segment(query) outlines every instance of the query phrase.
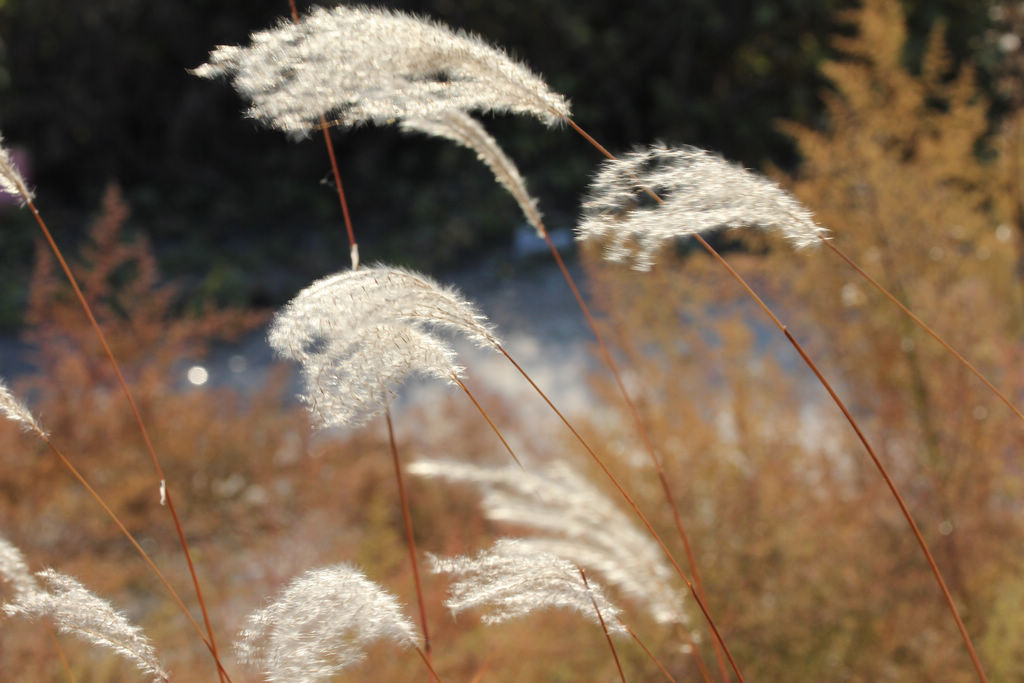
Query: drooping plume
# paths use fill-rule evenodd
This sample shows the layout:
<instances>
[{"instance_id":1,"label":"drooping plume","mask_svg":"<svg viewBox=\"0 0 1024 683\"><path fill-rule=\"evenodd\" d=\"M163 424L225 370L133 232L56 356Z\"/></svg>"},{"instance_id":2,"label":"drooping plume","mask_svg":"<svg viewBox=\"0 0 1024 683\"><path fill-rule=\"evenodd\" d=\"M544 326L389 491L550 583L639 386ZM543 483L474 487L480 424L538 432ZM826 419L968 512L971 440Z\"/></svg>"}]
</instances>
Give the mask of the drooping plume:
<instances>
[{"instance_id":1,"label":"drooping plume","mask_svg":"<svg viewBox=\"0 0 1024 683\"><path fill-rule=\"evenodd\" d=\"M440 558L430 555L434 573L451 573L459 578L450 586L450 597L445 603L454 614L470 609L485 608L489 610L481 619L486 623L498 623L523 616L540 609L561 608L574 610L596 623L600 621L594 607L595 602L610 633L627 633L617 616L622 612L606 598L598 585L590 580L585 585L576 565L553 554L541 552L519 539L499 539L490 550L481 552L475 557Z\"/></svg>"},{"instance_id":2,"label":"drooping plume","mask_svg":"<svg viewBox=\"0 0 1024 683\"><path fill-rule=\"evenodd\" d=\"M28 188L21 174L15 166L10 153L4 145L4 139L0 134L0 190L17 197L24 201L32 198L32 193Z\"/></svg>"},{"instance_id":3,"label":"drooping plume","mask_svg":"<svg viewBox=\"0 0 1024 683\"><path fill-rule=\"evenodd\" d=\"M815 244L827 231L815 223L811 212L774 182L703 150L692 147L673 148L657 145L603 163L591 184L576 231L578 240L604 240L606 258L615 261L631 261L635 269L647 270L652 266L654 253L668 241L721 228L752 227L780 231L796 248ZM659 196L664 202L659 204L649 192Z\"/></svg>"},{"instance_id":4,"label":"drooping plume","mask_svg":"<svg viewBox=\"0 0 1024 683\"><path fill-rule=\"evenodd\" d=\"M537 201L529 193L522 177L514 163L504 152L496 141L476 119L461 111L451 111L433 119L421 118L409 118L402 121L400 125L403 130L422 133L450 140L475 152L480 160L493 172L497 181L508 190L519 205L528 221L542 237L544 232L541 216L537 207Z\"/></svg>"},{"instance_id":5,"label":"drooping plume","mask_svg":"<svg viewBox=\"0 0 1024 683\"><path fill-rule=\"evenodd\" d=\"M495 348L499 345L485 318L455 292L424 276L401 269L377 266L341 273L319 280L302 291L277 314L271 326L268 342L282 356L301 362L305 391L302 397L321 426L358 424L383 411L394 389L407 378L415 374L447 380L459 377L462 369L455 364L455 351L436 333L446 331L463 335L480 346Z\"/></svg>"},{"instance_id":6,"label":"drooping plume","mask_svg":"<svg viewBox=\"0 0 1024 683\"><path fill-rule=\"evenodd\" d=\"M543 470L502 467L487 467L451 461L417 461L408 470L415 475L474 485L482 492L481 506L488 519L530 529L539 534L520 540L537 551L554 554L599 575L607 583L644 606L654 619L662 623L686 623L688 617L683 610L680 593L672 587L673 572L665 565L664 556L650 537L635 527L630 518L597 489L564 464L555 463Z\"/></svg>"},{"instance_id":7,"label":"drooping plume","mask_svg":"<svg viewBox=\"0 0 1024 683\"><path fill-rule=\"evenodd\" d=\"M250 46L220 46L211 53L209 61L193 71L201 77L230 76L237 91L252 100L251 116L289 133L304 133L317 123L321 114L336 118L344 126L368 122L385 123L408 117L434 118L451 111L494 111L533 115L549 125L569 116L569 106L564 97L550 90L543 80L500 50L477 38L420 17L375 8L339 6L331 9L317 8L298 23L282 20L276 27L252 34Z\"/></svg>"},{"instance_id":8,"label":"drooping plume","mask_svg":"<svg viewBox=\"0 0 1024 683\"><path fill-rule=\"evenodd\" d=\"M4 382L0 379L0 414L12 421L21 425L23 429L34 432L41 435L46 433L41 428L35 418L26 406L22 403L13 395Z\"/></svg>"},{"instance_id":9,"label":"drooping plume","mask_svg":"<svg viewBox=\"0 0 1024 683\"><path fill-rule=\"evenodd\" d=\"M266 607L251 614L236 646L240 659L259 669L270 682L310 682L328 679L365 658L364 648L375 640L388 639L403 647L415 646L417 642L415 627L405 615L395 597L367 578L358 570L347 565L337 565L309 571L293 581Z\"/></svg>"},{"instance_id":10,"label":"drooping plume","mask_svg":"<svg viewBox=\"0 0 1024 683\"><path fill-rule=\"evenodd\" d=\"M48 618L64 633L74 634L85 641L111 649L134 663L139 670L153 677L153 681L167 681L168 677L158 660L154 649L139 627L131 624L123 614L115 611L111 605L86 589L74 578L49 569L35 574L45 586L41 589L18 592L14 601L4 604L3 609L8 616L20 615L30 618Z\"/></svg>"},{"instance_id":11,"label":"drooping plume","mask_svg":"<svg viewBox=\"0 0 1024 683\"><path fill-rule=\"evenodd\" d=\"M39 591L38 585L29 570L28 565L22 552L14 545L4 538L0 536L0 579L10 585L16 600L22 600Z\"/></svg>"}]
</instances>

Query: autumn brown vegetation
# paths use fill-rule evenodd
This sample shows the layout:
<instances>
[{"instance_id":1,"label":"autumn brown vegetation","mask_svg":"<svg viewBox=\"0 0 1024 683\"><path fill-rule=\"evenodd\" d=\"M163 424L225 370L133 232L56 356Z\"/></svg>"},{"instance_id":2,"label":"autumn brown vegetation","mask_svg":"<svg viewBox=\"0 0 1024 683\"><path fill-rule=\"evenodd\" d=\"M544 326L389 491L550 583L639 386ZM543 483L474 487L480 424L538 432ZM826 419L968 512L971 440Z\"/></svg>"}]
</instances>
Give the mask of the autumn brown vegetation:
<instances>
[{"instance_id":1,"label":"autumn brown vegetation","mask_svg":"<svg viewBox=\"0 0 1024 683\"><path fill-rule=\"evenodd\" d=\"M602 260L602 244L580 250L597 316L685 522L709 612L747 680L977 680L954 623L901 513L846 421L796 354L718 262L688 241L660 248L648 273ZM305 410L293 403L288 373L276 370L257 393L181 387L180 365L265 322L265 314L221 309L182 311L174 289L162 283L147 243L123 237L127 209L112 189L73 267L127 377L177 498L215 631L228 642L263 601L312 568L352 562L410 606L416 599L384 420L375 418L355 431L315 431ZM905 66L903 16L891 0L871 0L849 17L857 32L836 42L844 57L826 64L828 123L819 130L785 124L803 160L795 175L773 174L830 232L834 245L943 336L1011 399L1021 397L1020 176L1016 126L993 124L968 68L952 69L937 26L920 66ZM918 520L991 680L1011 680L1024 666L1023 475L1019 463L1024 425L983 383L834 253L824 247L794 251L780 235L741 228L728 232L730 262L779 312L850 407ZM189 576L133 420L96 338L45 249L40 249L31 289L26 338L35 350L36 372L14 384L41 422L177 587L189 586ZM448 579L425 574L422 593L431 628L432 666L443 680L615 680L658 680L661 665L679 681L719 675L714 640L684 583L675 581L689 619L656 619L634 595L612 594L620 618L657 657L655 662L635 642L617 638L614 661L599 626L555 610L492 626L444 611ZM118 530L43 445L6 422L0 425L0 532L24 551L35 569L54 566L125 608L150 637L174 680L206 680L216 676L207 648ZM473 556L510 533L529 538L541 527L479 507L496 488L464 477L410 477L405 483L418 549L440 557ZM672 513L612 377L597 369L591 378L596 416L570 416L680 558ZM462 393L455 390L394 420L396 459L454 459L486 467L513 465L491 429ZM545 424L525 424L518 407L491 394L469 367L481 402L530 467L565 462L626 513L629 509L553 414ZM2 624L1 667L22 680L60 680L67 674L47 632ZM368 659L339 680L426 680L423 661L384 642L370 646ZM70 670L81 680L114 680L130 675L130 665L62 640ZM252 676L222 644L222 660L233 681Z\"/></svg>"}]
</instances>

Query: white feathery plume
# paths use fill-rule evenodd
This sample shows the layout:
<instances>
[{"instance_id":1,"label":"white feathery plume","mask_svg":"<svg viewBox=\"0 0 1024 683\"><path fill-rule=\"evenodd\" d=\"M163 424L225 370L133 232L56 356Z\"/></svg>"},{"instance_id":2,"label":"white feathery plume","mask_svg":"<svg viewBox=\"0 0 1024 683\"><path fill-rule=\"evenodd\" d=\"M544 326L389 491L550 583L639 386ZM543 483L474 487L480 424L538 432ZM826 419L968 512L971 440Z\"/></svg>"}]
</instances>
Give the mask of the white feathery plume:
<instances>
[{"instance_id":1,"label":"white feathery plume","mask_svg":"<svg viewBox=\"0 0 1024 683\"><path fill-rule=\"evenodd\" d=\"M816 224L810 211L774 182L701 149L690 147L672 148L656 145L603 163L591 184L576 231L577 240L606 239L605 257L613 261L632 261L635 269L648 271L653 264L653 255L664 243L675 238L702 233L719 228L752 227L778 230L797 248L816 244L828 231ZM665 201L659 204L649 195L649 190Z\"/></svg>"},{"instance_id":2,"label":"white feathery plume","mask_svg":"<svg viewBox=\"0 0 1024 683\"><path fill-rule=\"evenodd\" d=\"M288 133L305 133L324 115L335 116L340 123L349 126L367 122L388 123L407 117L434 118L446 112L478 110L533 115L551 126L569 115L567 99L549 89L543 80L500 50L478 38L420 17L376 8L339 6L331 9L317 8L297 23L283 19L276 27L252 34L250 46L220 46L211 53L209 61L192 72L200 77L230 76L237 91L252 100L250 115Z\"/></svg>"},{"instance_id":3,"label":"white feathery plume","mask_svg":"<svg viewBox=\"0 0 1024 683\"><path fill-rule=\"evenodd\" d=\"M0 578L10 584L13 590L16 600L21 600L39 591L38 585L29 570L27 562L22 552L5 538L0 537Z\"/></svg>"},{"instance_id":4,"label":"white feathery plume","mask_svg":"<svg viewBox=\"0 0 1024 683\"><path fill-rule=\"evenodd\" d=\"M21 425L23 429L34 432L40 435L45 435L35 418L25 405L18 400L11 392L3 381L0 379L0 414L12 421Z\"/></svg>"},{"instance_id":5,"label":"white feathery plume","mask_svg":"<svg viewBox=\"0 0 1024 683\"><path fill-rule=\"evenodd\" d=\"M462 111L451 111L432 119L413 117L402 120L400 126L402 130L422 133L450 140L475 152L480 160L492 171L497 181L508 190L519 205L528 221L542 238L545 232L536 199L531 196L526 187L525 182L514 163L504 152L497 142L476 119Z\"/></svg>"},{"instance_id":6,"label":"white feathery plume","mask_svg":"<svg viewBox=\"0 0 1024 683\"><path fill-rule=\"evenodd\" d=\"M332 677L344 669L366 658L363 648L374 641L387 638L402 646L417 646L416 628L403 613L397 599L351 566L342 564L309 571L289 584L270 605L251 614L236 646L240 659L261 670L267 681L292 683L317 681Z\"/></svg>"},{"instance_id":7,"label":"white feathery plume","mask_svg":"<svg viewBox=\"0 0 1024 683\"><path fill-rule=\"evenodd\" d=\"M440 558L428 554L434 572L452 574L459 578L450 587L450 598L444 603L454 614L482 606L491 610L481 618L486 623L498 623L523 616L538 609L563 608L575 610L595 623L600 621L594 607L599 609L609 633L626 634L627 630L617 616L622 612L605 597L600 587L592 581L584 582L576 565L553 554L541 552L521 539L499 539L490 550L481 552L475 557Z\"/></svg>"},{"instance_id":8,"label":"white feathery plume","mask_svg":"<svg viewBox=\"0 0 1024 683\"><path fill-rule=\"evenodd\" d=\"M19 197L23 201L31 199L33 194L28 188L21 174L15 166L8 150L3 146L4 140L0 134L0 191Z\"/></svg>"},{"instance_id":9,"label":"white feathery plume","mask_svg":"<svg viewBox=\"0 0 1024 683\"><path fill-rule=\"evenodd\" d=\"M321 426L358 424L383 411L389 397L402 381L414 374L451 380L460 377L462 369L455 364L455 351L435 334L439 331L458 332L482 347L497 348L499 344L485 318L455 292L424 276L403 269L376 266L344 272L319 280L302 291L275 316L269 335L270 345L281 355L302 363L305 392L302 397Z\"/></svg>"},{"instance_id":10,"label":"white feathery plume","mask_svg":"<svg viewBox=\"0 0 1024 683\"><path fill-rule=\"evenodd\" d=\"M471 484L482 492L481 506L488 519L531 529L542 536L532 536L521 541L537 551L558 555L601 577L604 581L644 606L655 620L661 623L687 623L688 619L683 607L680 593L672 588L673 571L666 565L659 547L603 494L565 464L554 463L542 471L524 471L519 468L481 466L451 461L422 460L413 463L408 469L414 475Z\"/></svg>"},{"instance_id":11,"label":"white feathery plume","mask_svg":"<svg viewBox=\"0 0 1024 683\"><path fill-rule=\"evenodd\" d=\"M31 618L49 618L56 624L60 632L73 634L88 642L109 648L133 662L139 670L153 677L153 681L167 681L168 677L158 660L154 649L138 627L131 624L123 614L114 610L110 603L98 597L85 588L74 578L49 569L36 573L46 588L19 595L11 602L2 607L8 616L22 615Z\"/></svg>"}]
</instances>

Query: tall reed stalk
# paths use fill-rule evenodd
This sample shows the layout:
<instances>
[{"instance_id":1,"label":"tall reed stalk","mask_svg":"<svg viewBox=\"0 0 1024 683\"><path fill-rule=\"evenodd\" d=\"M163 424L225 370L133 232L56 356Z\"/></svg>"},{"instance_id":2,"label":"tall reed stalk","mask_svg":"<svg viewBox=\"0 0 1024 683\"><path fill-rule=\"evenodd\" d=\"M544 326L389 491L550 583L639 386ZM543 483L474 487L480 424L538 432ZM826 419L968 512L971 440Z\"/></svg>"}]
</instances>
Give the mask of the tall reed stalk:
<instances>
[{"instance_id":1,"label":"tall reed stalk","mask_svg":"<svg viewBox=\"0 0 1024 683\"><path fill-rule=\"evenodd\" d=\"M935 341L1018 418L1024 420L1013 399L907 305L903 288L894 294L844 251L804 205L777 184L698 148L652 145L616 157L573 117L568 98L495 45L420 17L359 6L314 9L303 17L289 0L291 18L252 35L247 46L220 46L193 73L202 77L227 77L251 105L248 115L293 137L321 131L348 239L350 268L317 280L297 294L274 318L267 340L279 355L300 364L303 401L319 428L355 428L383 415L420 629L391 594L350 564L309 569L250 615L236 642L236 655L270 681L324 680L360 663L378 640L415 651L432 682L453 677L444 668L458 656L458 643L430 636L430 596L422 586L417 534L392 413L393 399L409 377L427 377L459 388L517 466L498 468L447 460L420 460L408 468L413 475L477 487L485 517L520 532L470 556L443 557L427 553L433 573L453 575L446 606L452 613L479 612L488 625L527 618L542 608L570 610L601 629L619 679L626 683L630 660L613 638L628 635L668 681L677 679L628 622L650 620L661 630L675 629L659 645L682 638L701 677L712 680L686 611L698 610L711 637L721 679L745 681L734 647L746 634L732 622L756 605L721 610L735 599L704 583L691 541L682 511L695 506L679 496L640 401L650 385L627 390L626 369L549 233L539 207L515 164L473 113L526 115L552 128L568 127L605 157L582 204L576 239L598 245L606 259L649 272L666 247L685 239L700 247L762 312L804 363L842 415L894 499L937 584L979 682L989 679L950 587L889 467L861 424L865 419L839 395L843 383L831 380L755 285L707 240L711 231L757 227L797 250L827 249ZM382 265L363 266L331 134L333 128L398 124L404 132L437 136L473 151L515 201L550 253L592 335L667 508L658 515L646 510L633 477L619 472L606 444L590 440L507 349L486 317L460 293L418 272ZM214 660L220 681L228 681L186 534L142 415L97 317L0 139L0 189L19 198L32 214L88 320L120 387L159 481L159 503L169 509L205 625L201 627L153 559L108 502L54 443L29 410L0 383L0 413L37 436L102 509L164 587ZM119 652L157 680L170 680L141 631L75 579L51 570L31 576L19 551L0 537L0 573L15 593L4 609L8 614L51 619L60 629ZM566 466L545 464L532 453L517 452L487 398L471 392L451 338L457 337L500 355L526 382L619 496L615 503ZM889 12L888 0L867 0L859 15L863 31L880 30L870 21ZM673 527L687 559L685 571L659 529ZM628 608L619 608L589 576L597 575ZM929 413L927 436L932 454L940 437ZM927 403L921 369L915 365L919 404ZM51 631L59 658L70 677L74 669ZM489 655L473 678L482 680L492 663ZM686 607L679 586L684 585L696 607ZM621 341L631 331L611 330Z\"/></svg>"}]
</instances>

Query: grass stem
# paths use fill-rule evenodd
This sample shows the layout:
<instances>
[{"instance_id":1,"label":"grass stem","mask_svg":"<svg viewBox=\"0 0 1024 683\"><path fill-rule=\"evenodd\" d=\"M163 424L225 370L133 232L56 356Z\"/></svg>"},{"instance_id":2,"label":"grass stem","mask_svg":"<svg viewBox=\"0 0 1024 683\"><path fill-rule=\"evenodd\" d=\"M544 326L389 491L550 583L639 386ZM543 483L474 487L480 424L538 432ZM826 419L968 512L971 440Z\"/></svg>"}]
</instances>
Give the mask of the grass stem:
<instances>
[{"instance_id":1,"label":"grass stem","mask_svg":"<svg viewBox=\"0 0 1024 683\"><path fill-rule=\"evenodd\" d=\"M50 624L43 620L43 625L55 648L65 673L70 683L76 683L76 678L63 649L60 644L56 634Z\"/></svg>"},{"instance_id":2,"label":"grass stem","mask_svg":"<svg viewBox=\"0 0 1024 683\"><path fill-rule=\"evenodd\" d=\"M975 366L905 305L893 294L859 266L830 240L821 237L823 244L835 254L905 314L921 329L935 340L973 374L1003 403L1024 423L1024 413L1002 392Z\"/></svg>"},{"instance_id":3,"label":"grass stem","mask_svg":"<svg viewBox=\"0 0 1024 683\"><path fill-rule=\"evenodd\" d=\"M638 636L629 626L625 626L628 633L647 655L658 667L667 680L672 683L676 683L676 680L661 662L649 649ZM706 668L702 668L702 674L706 682L710 680L710 676Z\"/></svg>"},{"instance_id":4,"label":"grass stem","mask_svg":"<svg viewBox=\"0 0 1024 683\"><path fill-rule=\"evenodd\" d=\"M424 653L428 661L431 660L432 654L425 604L418 563L418 559L407 495L402 474L401 466L389 407L385 413L389 442L398 489L404 527L414 580L422 632L424 639ZM431 669L431 682L437 680Z\"/></svg>"},{"instance_id":5,"label":"grass stem","mask_svg":"<svg viewBox=\"0 0 1024 683\"><path fill-rule=\"evenodd\" d=\"M987 679L974 646L939 568L929 548L897 487L853 416L806 352L771 309L733 267L698 233L693 237L715 260L719 262L741 287L757 304L783 334L814 374L843 414L866 450L900 508L932 571L952 615L966 647L979 681L987 683ZM579 133L609 159L616 159L610 153L573 121L568 120L571 127ZM646 192L659 204L663 201L655 192L645 187Z\"/></svg>"},{"instance_id":6,"label":"grass stem","mask_svg":"<svg viewBox=\"0 0 1024 683\"><path fill-rule=\"evenodd\" d=\"M43 432L35 432L66 468L106 513L139 554L168 592L172 599L189 621L209 650L213 655L213 648L203 631L202 627L196 622L176 591L135 538L96 490L89 483L80 472ZM222 678L229 683L230 679L215 656Z\"/></svg>"},{"instance_id":7,"label":"grass stem","mask_svg":"<svg viewBox=\"0 0 1024 683\"><path fill-rule=\"evenodd\" d=\"M712 618L706 604L661 537L657 532L634 500L600 457L520 365L513 359L503 347L497 346L499 350L533 388L558 417L574 436L633 510L652 537L658 544L677 573L687 586L702 612L714 636L718 641L733 671L741 683L745 680ZM699 650L694 653L699 657Z\"/></svg>"},{"instance_id":8,"label":"grass stem","mask_svg":"<svg viewBox=\"0 0 1024 683\"><path fill-rule=\"evenodd\" d=\"M622 683L626 683L626 679L612 639L606 624L596 600L591 594L591 601L607 641L617 668ZM589 591L589 584L587 580L585 572L582 568L577 567L585 588Z\"/></svg>"},{"instance_id":9,"label":"grass stem","mask_svg":"<svg viewBox=\"0 0 1024 683\"><path fill-rule=\"evenodd\" d=\"M76 279L41 215L29 195L25 194L24 198L28 207L35 218L51 250L57 259L96 335L116 376L118 382L130 408L165 495L166 505L171 515L176 532L184 554L205 625L210 650L216 664L221 681L225 681L224 671L220 661L209 615L187 541L178 515L176 511L167 481L139 411L112 351Z\"/></svg>"}]
</instances>

